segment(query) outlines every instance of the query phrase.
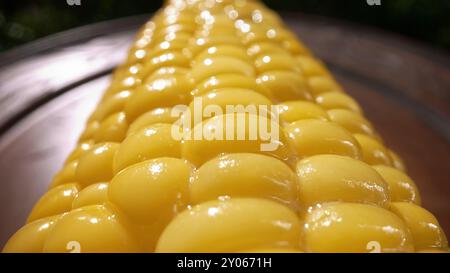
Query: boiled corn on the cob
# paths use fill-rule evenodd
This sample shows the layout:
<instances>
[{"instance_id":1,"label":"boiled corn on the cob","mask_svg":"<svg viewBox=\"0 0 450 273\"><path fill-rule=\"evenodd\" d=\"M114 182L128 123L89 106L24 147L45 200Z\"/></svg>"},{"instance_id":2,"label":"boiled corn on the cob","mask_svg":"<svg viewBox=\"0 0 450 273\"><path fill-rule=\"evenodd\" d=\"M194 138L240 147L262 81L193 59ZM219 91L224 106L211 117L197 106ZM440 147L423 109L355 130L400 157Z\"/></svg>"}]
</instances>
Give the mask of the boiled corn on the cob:
<instances>
[{"instance_id":1,"label":"boiled corn on the cob","mask_svg":"<svg viewBox=\"0 0 450 273\"><path fill-rule=\"evenodd\" d=\"M54 178L47 193L41 198L30 213L26 225L14 234L4 248L3 252L69 252L75 245L77 251L88 252L367 252L375 245L381 252L447 251L448 247L445 235L434 216L422 207L418 189L408 176L401 158L386 147L375 129L365 117L359 104L346 94L327 69L282 23L279 17L258 1L242 0L171 0L140 30L125 63L115 70L111 83L94 113L90 117L78 145L68 157L64 167ZM172 114L177 105L185 105L185 111L196 112L196 99L202 98L203 106L215 106L219 111L231 106L277 106L265 119L277 135L275 149L262 150L263 135L252 133L249 124L254 119L262 120L262 113L242 113L246 124L239 124L236 112L203 116L199 120L188 116L189 126L185 129ZM193 135L197 130L214 136L219 130L230 139L196 139ZM180 139L174 137L174 130L187 137ZM234 139L240 130L243 138Z\"/></svg>"}]
</instances>

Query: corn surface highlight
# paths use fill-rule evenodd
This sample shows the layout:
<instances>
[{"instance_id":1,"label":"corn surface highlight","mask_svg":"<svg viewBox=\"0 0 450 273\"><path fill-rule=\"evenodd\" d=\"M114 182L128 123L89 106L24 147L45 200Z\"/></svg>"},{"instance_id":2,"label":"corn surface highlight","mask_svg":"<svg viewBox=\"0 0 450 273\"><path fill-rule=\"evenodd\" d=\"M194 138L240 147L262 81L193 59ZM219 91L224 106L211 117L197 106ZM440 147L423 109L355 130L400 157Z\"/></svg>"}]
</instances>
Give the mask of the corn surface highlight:
<instances>
[{"instance_id":1,"label":"corn surface highlight","mask_svg":"<svg viewBox=\"0 0 450 273\"><path fill-rule=\"evenodd\" d=\"M382 252L448 252L447 239L436 218L422 207L419 191L411 178L407 175L401 158L385 146L379 134L367 119L358 103L345 93L322 62L315 58L296 36L284 26L279 16L258 1L244 0L170 0L139 32L131 47L127 60L114 71L110 86L89 119L77 145L51 183L48 190L31 211L26 224L10 238L2 252L70 252L74 246L81 252L369 252L376 248ZM276 136L274 149L261 149L268 139L262 134L265 121ZM196 111L199 98L203 107L212 106L216 111L197 119L186 114ZM241 106L244 110L251 106L265 106L269 113L244 111L225 112L230 106ZM184 105L182 113L189 126L183 126L173 114L180 105ZM224 136L199 139L195 138L197 132L210 136ZM252 131L251 122L256 121L257 134ZM246 123L239 123L239 114ZM174 133L181 135L181 139L174 138Z\"/></svg>"}]
</instances>

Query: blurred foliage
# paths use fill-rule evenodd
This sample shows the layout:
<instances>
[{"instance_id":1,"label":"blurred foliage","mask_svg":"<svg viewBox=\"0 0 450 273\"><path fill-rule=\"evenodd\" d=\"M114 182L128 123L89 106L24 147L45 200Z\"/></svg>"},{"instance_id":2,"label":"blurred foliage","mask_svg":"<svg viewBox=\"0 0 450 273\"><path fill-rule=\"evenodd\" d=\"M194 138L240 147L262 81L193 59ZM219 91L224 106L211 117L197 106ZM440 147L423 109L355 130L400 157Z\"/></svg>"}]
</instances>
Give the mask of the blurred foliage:
<instances>
[{"instance_id":1,"label":"blurred foliage","mask_svg":"<svg viewBox=\"0 0 450 273\"><path fill-rule=\"evenodd\" d=\"M279 11L295 11L339 18L374 26L393 31L425 41L442 48L450 50L450 0L381 0L382 4L378 6L369 6L365 0L348 0L344 1L330 0L264 0L267 5ZM111 0L81 0L81 6L69 6L65 0L0 0L0 51L5 50L60 31L87 24L127 16L152 12L159 8L163 0L135 0L131 1Z\"/></svg>"}]
</instances>

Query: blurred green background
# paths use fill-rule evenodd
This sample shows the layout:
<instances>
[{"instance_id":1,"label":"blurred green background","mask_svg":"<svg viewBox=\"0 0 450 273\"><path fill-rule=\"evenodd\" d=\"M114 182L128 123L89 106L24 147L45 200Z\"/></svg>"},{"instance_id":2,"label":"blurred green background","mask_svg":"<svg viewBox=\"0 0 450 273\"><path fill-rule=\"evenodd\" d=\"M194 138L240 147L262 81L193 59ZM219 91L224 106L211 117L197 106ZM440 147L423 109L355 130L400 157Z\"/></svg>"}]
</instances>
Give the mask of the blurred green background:
<instances>
[{"instance_id":1,"label":"blurred green background","mask_svg":"<svg viewBox=\"0 0 450 273\"><path fill-rule=\"evenodd\" d=\"M381 0L381 6L369 6L365 0L348 0L344 1L330 0L265 0L264 2L270 7L278 11L296 11L344 19L363 24L374 26L402 34L423 41L440 48L450 51L450 0ZM152 12L161 6L162 1L148 0L135 0L131 1L115 0L81 0L81 6L69 6L65 0L0 0L0 52L51 34L75 27L111 19Z\"/></svg>"}]
</instances>

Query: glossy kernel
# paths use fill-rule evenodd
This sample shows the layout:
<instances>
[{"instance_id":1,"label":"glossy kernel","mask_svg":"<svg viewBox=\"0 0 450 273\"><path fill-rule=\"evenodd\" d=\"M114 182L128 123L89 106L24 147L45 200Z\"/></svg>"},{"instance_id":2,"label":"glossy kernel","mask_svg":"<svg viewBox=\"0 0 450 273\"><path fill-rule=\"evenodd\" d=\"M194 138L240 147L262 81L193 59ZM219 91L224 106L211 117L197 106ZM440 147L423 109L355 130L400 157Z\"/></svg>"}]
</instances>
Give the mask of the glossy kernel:
<instances>
[{"instance_id":1,"label":"glossy kernel","mask_svg":"<svg viewBox=\"0 0 450 273\"><path fill-rule=\"evenodd\" d=\"M136 90L125 105L125 112L128 120L132 122L140 115L150 110L163 107L171 107L180 104L187 104L190 100L190 85L188 81L184 76L170 75L155 80L152 82L147 84Z\"/></svg>"},{"instance_id":2,"label":"glossy kernel","mask_svg":"<svg viewBox=\"0 0 450 273\"><path fill-rule=\"evenodd\" d=\"M236 252L250 249L279 247L292 248L298 248L300 243L300 232L301 228L300 221L293 211L286 207L273 201L262 199L242 199L238 198L224 201L217 200L200 204L182 212L174 218L164 231L157 244L156 252Z\"/></svg>"},{"instance_id":3,"label":"glossy kernel","mask_svg":"<svg viewBox=\"0 0 450 273\"><path fill-rule=\"evenodd\" d=\"M421 203L421 198L417 187L411 178L403 172L397 169L387 166L382 165L372 166L383 178L389 185L390 193L392 202L411 202L420 205Z\"/></svg>"},{"instance_id":4,"label":"glossy kernel","mask_svg":"<svg viewBox=\"0 0 450 273\"><path fill-rule=\"evenodd\" d=\"M341 88L335 80L328 76L313 76L315 77L310 77L308 78L308 82L310 89L311 94L316 97L322 94L330 92L331 93L342 92Z\"/></svg>"},{"instance_id":5,"label":"glossy kernel","mask_svg":"<svg viewBox=\"0 0 450 273\"><path fill-rule=\"evenodd\" d=\"M256 85L256 80L240 74L222 74L205 79L203 82L202 82L196 86L196 88L192 91L192 95L196 96L200 96L205 94L215 89L230 88L239 88L252 90L257 92L265 96L270 96L269 92L270 91L260 85Z\"/></svg>"},{"instance_id":6,"label":"glossy kernel","mask_svg":"<svg viewBox=\"0 0 450 273\"><path fill-rule=\"evenodd\" d=\"M81 135L79 139L79 142L83 142L91 140L96 131L100 125L101 124L97 121L93 121L88 123L85 129Z\"/></svg>"},{"instance_id":7,"label":"glossy kernel","mask_svg":"<svg viewBox=\"0 0 450 273\"><path fill-rule=\"evenodd\" d=\"M388 148L388 153L390 157L392 160L393 166L398 169L405 172L406 170L405 162L403 160L397 153L389 149Z\"/></svg>"},{"instance_id":8,"label":"glossy kernel","mask_svg":"<svg viewBox=\"0 0 450 273\"><path fill-rule=\"evenodd\" d=\"M93 136L93 140L98 143L101 142L121 142L125 137L126 133L128 129L128 122L125 113L119 112L120 113L113 114L101 122L99 127Z\"/></svg>"},{"instance_id":9,"label":"glossy kernel","mask_svg":"<svg viewBox=\"0 0 450 273\"><path fill-rule=\"evenodd\" d=\"M54 177L50 185L49 184L49 189L54 188L61 185L69 183L73 183L76 182L76 176L75 178L77 168L78 166L78 160L74 160L66 164L62 169L62 170L57 173Z\"/></svg>"},{"instance_id":10,"label":"glossy kernel","mask_svg":"<svg viewBox=\"0 0 450 273\"><path fill-rule=\"evenodd\" d=\"M340 109L336 109L327 111L331 121L335 122L348 130L353 133L364 134L371 136L376 137L375 131L371 123L365 118L359 114L348 110Z\"/></svg>"},{"instance_id":11,"label":"glossy kernel","mask_svg":"<svg viewBox=\"0 0 450 273\"><path fill-rule=\"evenodd\" d=\"M171 215L175 213L185 205L191 168L187 163L179 159L165 157L146 161L131 166L119 173L112 179L108 191L109 200L122 212L134 222L140 224L150 224L155 222L166 214Z\"/></svg>"},{"instance_id":12,"label":"glossy kernel","mask_svg":"<svg viewBox=\"0 0 450 273\"><path fill-rule=\"evenodd\" d=\"M106 143L101 143L97 144L90 150L84 155L80 158L76 172L76 180L83 188L89 185L100 182L108 181L112 178L113 174L112 162L116 152L119 147L119 143L108 142Z\"/></svg>"},{"instance_id":13,"label":"glossy kernel","mask_svg":"<svg viewBox=\"0 0 450 273\"><path fill-rule=\"evenodd\" d=\"M322 63L318 60L313 57L301 55L297 57L297 61L300 65L304 75L308 77L317 76L321 76L328 75L328 72Z\"/></svg>"},{"instance_id":14,"label":"glossy kernel","mask_svg":"<svg viewBox=\"0 0 450 273\"><path fill-rule=\"evenodd\" d=\"M114 173L116 173L131 165L142 161L159 157L174 157L179 158L181 155L181 143L172 136L172 128L176 125L169 124L157 123L143 128L135 133L128 136L120 145L114 158L113 167Z\"/></svg>"},{"instance_id":15,"label":"glossy kernel","mask_svg":"<svg viewBox=\"0 0 450 273\"><path fill-rule=\"evenodd\" d=\"M196 125L192 130L186 134L182 148L182 157L188 160L196 166L200 166L205 162L223 153L258 153L267 154L278 158L282 160L287 160L292 156L287 146L287 142L283 131L277 122L266 116L259 116L255 114L239 113L234 113L214 117ZM266 131L260 124L266 124Z\"/></svg>"},{"instance_id":16,"label":"glossy kernel","mask_svg":"<svg viewBox=\"0 0 450 273\"><path fill-rule=\"evenodd\" d=\"M413 240L408 228L402 220L393 213L388 210L372 205L352 203L327 203L312 209L306 214L304 234L307 251L312 252L358 252L367 253L373 250L372 246L373 242L378 245L380 252L410 252L414 251Z\"/></svg>"},{"instance_id":17,"label":"glossy kernel","mask_svg":"<svg viewBox=\"0 0 450 273\"><path fill-rule=\"evenodd\" d=\"M213 46L206 49L200 53L195 57L194 62L197 63L201 62L208 58L216 56L223 56L232 57L240 59L244 61L250 61L249 57L243 47L230 45L216 45L218 46Z\"/></svg>"},{"instance_id":18,"label":"glossy kernel","mask_svg":"<svg viewBox=\"0 0 450 273\"><path fill-rule=\"evenodd\" d=\"M255 43L249 46L247 50L247 54L250 56L255 57L259 55L264 55L277 53L275 54L281 54L286 53L278 44L270 42L261 42L259 43Z\"/></svg>"},{"instance_id":19,"label":"glossy kernel","mask_svg":"<svg viewBox=\"0 0 450 273\"><path fill-rule=\"evenodd\" d=\"M43 246L48 234L58 220L62 215L57 215L49 217L40 219L27 224L17 231L8 241L1 252L5 253L42 253L43 249Z\"/></svg>"},{"instance_id":20,"label":"glossy kernel","mask_svg":"<svg viewBox=\"0 0 450 273\"><path fill-rule=\"evenodd\" d=\"M139 116L129 127L127 132L127 136L137 132L142 129L149 126L159 123L166 123L170 124L175 122L179 118L171 115L172 108L156 108Z\"/></svg>"},{"instance_id":21,"label":"glossy kernel","mask_svg":"<svg viewBox=\"0 0 450 273\"><path fill-rule=\"evenodd\" d=\"M188 67L189 65L189 59L184 55L178 51L166 51L168 52L163 52L161 55L154 57L148 62L146 64L144 69L146 70L148 74L152 74L155 71L163 67L177 66L182 67Z\"/></svg>"},{"instance_id":22,"label":"glossy kernel","mask_svg":"<svg viewBox=\"0 0 450 273\"><path fill-rule=\"evenodd\" d=\"M269 90L271 97L278 101L298 100L299 99L308 100L312 99L308 85L304 78L300 74L289 71L268 71L258 77L256 81L258 85L263 87Z\"/></svg>"},{"instance_id":23,"label":"glossy kernel","mask_svg":"<svg viewBox=\"0 0 450 273\"><path fill-rule=\"evenodd\" d=\"M348 157L335 155L318 155L302 159L297 165L296 169L299 180L299 198L304 207L308 207L319 203L334 202L332 201L365 203L377 205L383 207L387 207L390 200L388 184L383 179L372 167L365 163Z\"/></svg>"},{"instance_id":24,"label":"glossy kernel","mask_svg":"<svg viewBox=\"0 0 450 273\"><path fill-rule=\"evenodd\" d=\"M94 145L93 141L86 141L78 144L74 150L70 153L66 160L66 164L77 160L94 146L93 143Z\"/></svg>"},{"instance_id":25,"label":"glossy kernel","mask_svg":"<svg viewBox=\"0 0 450 273\"><path fill-rule=\"evenodd\" d=\"M50 190L41 197L32 210L27 219L27 223L29 223L42 218L52 216L66 212L71 210L72 202L77 194L79 190L79 186L75 183L71 183L56 187Z\"/></svg>"},{"instance_id":26,"label":"glossy kernel","mask_svg":"<svg viewBox=\"0 0 450 273\"><path fill-rule=\"evenodd\" d=\"M207 201L213 200L221 196L228 196L232 198L241 197L255 197L272 199L282 203L292 208L297 209L297 194L298 184L296 175L286 164L279 160L269 156L257 154L243 153L237 153L220 156L209 161L204 164L196 171L190 186L190 194L192 203L197 204Z\"/></svg>"},{"instance_id":27,"label":"glossy kernel","mask_svg":"<svg viewBox=\"0 0 450 273\"><path fill-rule=\"evenodd\" d=\"M109 183L97 183L89 186L78 192L72 203L72 209L74 209L86 206L93 205L100 205L105 203L108 201L107 194Z\"/></svg>"},{"instance_id":28,"label":"glossy kernel","mask_svg":"<svg viewBox=\"0 0 450 273\"><path fill-rule=\"evenodd\" d=\"M194 65L191 71L191 76L195 83L200 83L207 78L217 75L224 74L230 74L228 73L239 74L248 77L254 77L255 73L254 68L248 63L239 59L232 57L218 56L205 59L201 62Z\"/></svg>"},{"instance_id":29,"label":"glossy kernel","mask_svg":"<svg viewBox=\"0 0 450 273\"><path fill-rule=\"evenodd\" d=\"M290 123L300 120L307 119L316 119L325 121L329 121L329 117L326 111L324 111L321 107L314 103L305 101L288 101L280 104L279 111L280 116L283 121Z\"/></svg>"},{"instance_id":30,"label":"glossy kernel","mask_svg":"<svg viewBox=\"0 0 450 273\"><path fill-rule=\"evenodd\" d=\"M165 66L160 68L155 71L154 71L145 79L145 83L151 83L156 80L162 77L166 77L171 75L174 76L180 76L184 74L184 75L188 73L189 69L185 67L170 66L168 67Z\"/></svg>"},{"instance_id":31,"label":"glossy kernel","mask_svg":"<svg viewBox=\"0 0 450 273\"><path fill-rule=\"evenodd\" d=\"M75 250L82 253L101 252L137 252L140 250L132 233L125 223L126 222L106 207L102 205L95 205L76 209L65 215L57 222L47 236L44 245L43 252L60 252L67 253Z\"/></svg>"},{"instance_id":32,"label":"glossy kernel","mask_svg":"<svg viewBox=\"0 0 450 273\"><path fill-rule=\"evenodd\" d=\"M345 155L357 159L361 159L361 154L360 147L355 138L346 130L337 124L330 122L318 120L299 120L285 127L286 132L293 146L300 157L304 157L321 154L328 154Z\"/></svg>"},{"instance_id":33,"label":"glossy kernel","mask_svg":"<svg viewBox=\"0 0 450 273\"><path fill-rule=\"evenodd\" d=\"M255 67L259 74L264 73L269 71L280 70L285 70L292 71L298 74L301 74L301 68L290 55L286 54L281 54L273 53L271 54L264 54L257 57L255 61Z\"/></svg>"},{"instance_id":34,"label":"glossy kernel","mask_svg":"<svg viewBox=\"0 0 450 273\"><path fill-rule=\"evenodd\" d=\"M201 99L201 108L195 100L189 104L189 109L191 114L192 124L195 125L200 122L211 117L225 113L229 113L231 106L235 112L239 112L238 106L243 106L242 112L249 106L255 109L259 115L260 107L264 107L265 111L270 111L271 101L267 98L259 93L252 90L237 88L225 88L221 89L216 89L202 96L196 97ZM196 114L199 110L197 109L204 109L204 113L200 113L202 119L196 119ZM204 114L209 106L211 111L207 114Z\"/></svg>"},{"instance_id":35,"label":"glossy kernel","mask_svg":"<svg viewBox=\"0 0 450 273\"><path fill-rule=\"evenodd\" d=\"M448 248L448 242L444 232L443 231L434 215L425 209L412 203L398 202L391 203L391 210L396 214L403 219L411 232L416 249L423 249L444 248Z\"/></svg>"},{"instance_id":36,"label":"glossy kernel","mask_svg":"<svg viewBox=\"0 0 450 273\"><path fill-rule=\"evenodd\" d=\"M362 153L362 157L365 162L372 165L379 165L377 164L391 166L392 162L387 150L380 142L373 138L369 136L358 134L353 135L357 140L360 145Z\"/></svg>"},{"instance_id":37,"label":"glossy kernel","mask_svg":"<svg viewBox=\"0 0 450 273\"><path fill-rule=\"evenodd\" d=\"M331 110L332 109L345 109L358 113L362 113L362 110L358 103L352 98L346 94L341 92L329 92L320 95L316 97L316 102L325 109Z\"/></svg>"},{"instance_id":38,"label":"glossy kernel","mask_svg":"<svg viewBox=\"0 0 450 273\"><path fill-rule=\"evenodd\" d=\"M107 98L99 105L95 111L88 120L93 121L100 121L114 113L119 112L123 110L125 104L129 98L132 92L128 91L122 91Z\"/></svg>"}]
</instances>

